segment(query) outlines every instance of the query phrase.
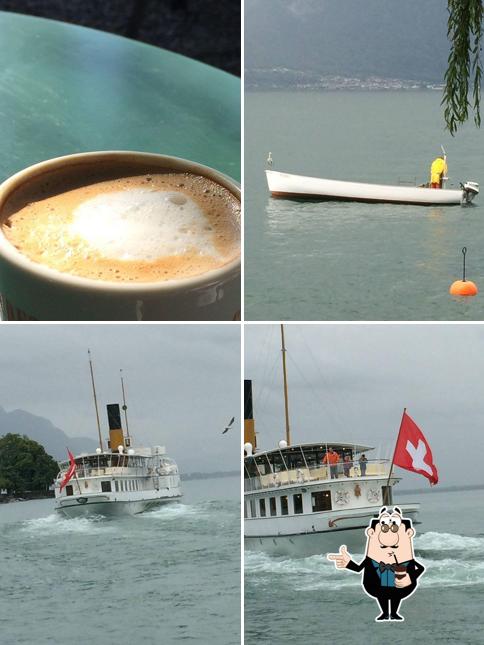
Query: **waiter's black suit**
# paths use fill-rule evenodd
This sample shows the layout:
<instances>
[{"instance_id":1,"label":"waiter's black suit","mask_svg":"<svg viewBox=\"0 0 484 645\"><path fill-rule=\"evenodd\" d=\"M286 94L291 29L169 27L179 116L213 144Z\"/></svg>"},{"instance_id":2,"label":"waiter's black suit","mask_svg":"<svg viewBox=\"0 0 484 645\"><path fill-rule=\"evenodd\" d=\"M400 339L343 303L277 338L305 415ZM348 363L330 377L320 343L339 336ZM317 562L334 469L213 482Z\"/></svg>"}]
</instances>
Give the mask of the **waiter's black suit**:
<instances>
[{"instance_id":1,"label":"waiter's black suit","mask_svg":"<svg viewBox=\"0 0 484 645\"><path fill-rule=\"evenodd\" d=\"M417 578L424 572L425 567L413 559L405 563L411 580L411 584L403 588L382 586L381 581L376 568L371 558L367 556L359 565L351 559L346 568L352 571L360 572L364 569L363 578L363 587L368 594L376 599L380 606L383 614L388 615L388 601L390 601L391 616L396 616L402 599L411 594L415 589L417 585Z\"/></svg>"}]
</instances>

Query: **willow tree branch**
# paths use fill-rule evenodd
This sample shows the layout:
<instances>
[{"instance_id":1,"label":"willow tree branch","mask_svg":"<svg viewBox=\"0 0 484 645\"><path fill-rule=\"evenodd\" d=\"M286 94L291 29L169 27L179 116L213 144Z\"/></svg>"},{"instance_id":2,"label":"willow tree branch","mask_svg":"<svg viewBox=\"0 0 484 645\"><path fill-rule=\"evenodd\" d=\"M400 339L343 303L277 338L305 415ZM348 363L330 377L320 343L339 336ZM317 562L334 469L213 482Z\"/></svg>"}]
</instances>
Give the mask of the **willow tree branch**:
<instances>
[{"instance_id":1,"label":"willow tree branch","mask_svg":"<svg viewBox=\"0 0 484 645\"><path fill-rule=\"evenodd\" d=\"M458 127L468 120L470 108L474 113L474 122L478 128L481 122L480 115L480 101L482 69L480 59L482 30L483 26L484 8L482 0L448 0L448 38L451 44L451 49L448 60L448 68L445 74L445 86L442 101L444 108L444 117L447 128L453 136ZM471 98L469 90L472 83L472 89Z\"/></svg>"}]
</instances>

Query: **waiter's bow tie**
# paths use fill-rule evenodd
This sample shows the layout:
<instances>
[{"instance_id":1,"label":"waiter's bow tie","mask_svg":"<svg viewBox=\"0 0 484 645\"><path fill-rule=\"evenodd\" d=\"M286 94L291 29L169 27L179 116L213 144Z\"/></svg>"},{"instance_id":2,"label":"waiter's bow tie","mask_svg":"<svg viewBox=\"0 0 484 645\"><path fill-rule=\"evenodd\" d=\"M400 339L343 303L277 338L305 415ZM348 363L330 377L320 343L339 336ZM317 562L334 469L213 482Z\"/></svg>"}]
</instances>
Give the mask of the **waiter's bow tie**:
<instances>
[{"instance_id":1,"label":"waiter's bow tie","mask_svg":"<svg viewBox=\"0 0 484 645\"><path fill-rule=\"evenodd\" d=\"M386 570L389 571L394 571L395 568L394 565L390 564L386 564L382 561L380 561L379 566L380 573Z\"/></svg>"}]
</instances>

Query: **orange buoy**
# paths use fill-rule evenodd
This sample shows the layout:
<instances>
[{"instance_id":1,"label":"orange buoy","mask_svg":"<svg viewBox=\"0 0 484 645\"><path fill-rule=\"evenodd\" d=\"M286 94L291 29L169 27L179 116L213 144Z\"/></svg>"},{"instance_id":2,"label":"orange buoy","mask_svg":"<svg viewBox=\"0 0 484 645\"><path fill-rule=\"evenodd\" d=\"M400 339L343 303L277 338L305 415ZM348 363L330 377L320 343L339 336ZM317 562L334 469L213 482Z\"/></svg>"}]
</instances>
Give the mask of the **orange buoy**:
<instances>
[{"instance_id":1,"label":"orange buoy","mask_svg":"<svg viewBox=\"0 0 484 645\"><path fill-rule=\"evenodd\" d=\"M462 250L463 258L463 279L461 280L454 281L450 287L449 292L451 295L466 296L475 296L478 292L477 286L474 282L466 280L466 274L465 259L467 248L463 246Z\"/></svg>"},{"instance_id":2,"label":"orange buoy","mask_svg":"<svg viewBox=\"0 0 484 645\"><path fill-rule=\"evenodd\" d=\"M450 287L449 292L451 295L468 296L474 296L478 293L478 289L475 283L471 281L463 280L456 280Z\"/></svg>"}]
</instances>

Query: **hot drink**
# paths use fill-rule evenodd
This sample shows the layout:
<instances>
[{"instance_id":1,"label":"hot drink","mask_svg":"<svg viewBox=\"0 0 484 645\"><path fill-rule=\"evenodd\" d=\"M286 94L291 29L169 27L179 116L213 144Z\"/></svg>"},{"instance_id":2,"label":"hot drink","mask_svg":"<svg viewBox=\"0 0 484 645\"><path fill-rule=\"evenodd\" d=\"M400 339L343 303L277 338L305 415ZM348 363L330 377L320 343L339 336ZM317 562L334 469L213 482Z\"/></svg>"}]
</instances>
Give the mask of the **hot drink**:
<instances>
[{"instance_id":1,"label":"hot drink","mask_svg":"<svg viewBox=\"0 0 484 645\"><path fill-rule=\"evenodd\" d=\"M12 192L4 206L1 225L4 235L19 252L32 261L63 273L101 281L116 282L158 282L193 277L224 266L240 255L240 203L230 190L209 178L194 173L160 168L152 172L145 168L100 164L80 171L76 166L39 176Z\"/></svg>"},{"instance_id":2,"label":"hot drink","mask_svg":"<svg viewBox=\"0 0 484 645\"><path fill-rule=\"evenodd\" d=\"M407 570L406 566L398 564L399 565L395 565L394 570L396 580L397 579L402 579L406 576Z\"/></svg>"}]
</instances>

